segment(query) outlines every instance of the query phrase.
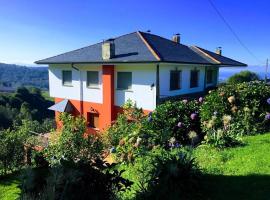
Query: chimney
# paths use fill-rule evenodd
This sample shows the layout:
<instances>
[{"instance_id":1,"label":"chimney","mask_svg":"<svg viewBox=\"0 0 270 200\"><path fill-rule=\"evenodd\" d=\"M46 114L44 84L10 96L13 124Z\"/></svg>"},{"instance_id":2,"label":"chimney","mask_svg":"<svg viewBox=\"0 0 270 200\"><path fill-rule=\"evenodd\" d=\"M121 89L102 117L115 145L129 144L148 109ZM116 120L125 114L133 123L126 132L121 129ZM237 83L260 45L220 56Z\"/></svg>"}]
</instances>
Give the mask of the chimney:
<instances>
[{"instance_id":1,"label":"chimney","mask_svg":"<svg viewBox=\"0 0 270 200\"><path fill-rule=\"evenodd\" d=\"M109 39L105 41L102 44L102 59L104 60L108 60L114 57L115 55L115 48L114 39Z\"/></svg>"},{"instance_id":2,"label":"chimney","mask_svg":"<svg viewBox=\"0 0 270 200\"><path fill-rule=\"evenodd\" d=\"M221 55L222 55L222 47L217 47L216 50L216 54Z\"/></svg>"},{"instance_id":3,"label":"chimney","mask_svg":"<svg viewBox=\"0 0 270 200\"><path fill-rule=\"evenodd\" d=\"M180 34L178 33L174 35L173 36L172 41L176 43L180 43Z\"/></svg>"}]
</instances>

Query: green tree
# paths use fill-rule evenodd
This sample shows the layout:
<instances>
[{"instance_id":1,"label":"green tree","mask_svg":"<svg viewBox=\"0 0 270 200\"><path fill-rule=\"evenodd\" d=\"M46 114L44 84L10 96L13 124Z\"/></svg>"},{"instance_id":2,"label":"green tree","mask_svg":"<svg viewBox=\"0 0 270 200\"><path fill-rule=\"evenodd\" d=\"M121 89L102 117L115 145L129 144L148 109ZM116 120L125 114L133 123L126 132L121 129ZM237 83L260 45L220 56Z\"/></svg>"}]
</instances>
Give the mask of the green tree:
<instances>
[{"instance_id":1,"label":"green tree","mask_svg":"<svg viewBox=\"0 0 270 200\"><path fill-rule=\"evenodd\" d=\"M242 71L230 77L229 78L227 81L229 84L235 84L240 83L253 81L258 80L260 79L258 75L256 73L246 70L244 71Z\"/></svg>"}]
</instances>

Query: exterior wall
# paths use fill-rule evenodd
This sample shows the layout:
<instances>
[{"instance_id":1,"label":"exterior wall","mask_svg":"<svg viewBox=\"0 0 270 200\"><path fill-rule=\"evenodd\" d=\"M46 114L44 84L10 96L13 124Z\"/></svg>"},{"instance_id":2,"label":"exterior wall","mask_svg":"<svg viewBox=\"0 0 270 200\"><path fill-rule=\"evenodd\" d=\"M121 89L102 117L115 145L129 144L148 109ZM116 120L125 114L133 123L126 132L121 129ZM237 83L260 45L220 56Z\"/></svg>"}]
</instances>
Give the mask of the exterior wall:
<instances>
[{"instance_id":1,"label":"exterior wall","mask_svg":"<svg viewBox=\"0 0 270 200\"><path fill-rule=\"evenodd\" d=\"M49 66L49 80L50 96L56 98L70 99L77 100L81 100L89 102L98 103L102 104L103 93L102 76L102 66L84 65L75 65L76 68L80 69L80 71L72 68L70 64L54 64ZM86 85L87 71L99 71L99 86L96 88L88 88ZM62 83L62 70L72 70L72 86L64 86ZM81 81L79 80L81 76ZM82 88L80 87L82 83Z\"/></svg>"},{"instance_id":2,"label":"exterior wall","mask_svg":"<svg viewBox=\"0 0 270 200\"><path fill-rule=\"evenodd\" d=\"M99 115L99 129L101 130L106 128L116 117L117 113L122 112L121 106L129 99L136 103L137 106L143 109L146 114L155 109L156 105L156 64L133 64L107 65L99 66L91 64L77 64L73 66L66 64L54 64L49 66L49 76L50 96L55 98L55 102L58 102L64 99L69 99L74 107L74 116L81 115L87 118L87 113L92 112L94 109ZM160 98L204 91L206 87L215 85L217 81L211 85L205 83L205 74L206 66L198 65L161 64L160 63L159 72ZM130 90L123 90L117 89L117 72L132 72L132 86ZM170 91L170 71L176 69L182 71L181 89L178 90ZM99 85L95 88L87 88L87 71L99 71ZM199 77L199 86L195 88L190 88L190 70L195 69L200 70ZM72 86L63 86L62 81L62 70L72 70ZM88 132L95 132L97 131L90 128L89 127ZM56 112L56 119L60 113ZM218 76L218 67L217 69L217 78Z\"/></svg>"},{"instance_id":3,"label":"exterior wall","mask_svg":"<svg viewBox=\"0 0 270 200\"><path fill-rule=\"evenodd\" d=\"M156 106L156 65L152 64L153 65L144 65L138 64L136 65L129 65L131 66L123 65L116 65L115 68L115 105L117 106L121 106L129 99L136 103L137 106L145 110L154 110ZM131 90L121 90L117 89L117 72L132 72L132 86ZM153 86L155 87L151 87L151 85Z\"/></svg>"},{"instance_id":4,"label":"exterior wall","mask_svg":"<svg viewBox=\"0 0 270 200\"><path fill-rule=\"evenodd\" d=\"M55 98L56 103L61 101L64 99L69 99L74 108L73 115L77 116L81 115L87 119L87 113L92 112L94 109L99 115L99 130L105 129L116 117L118 112L122 112L121 106L129 99L137 103L138 106L143 108L143 109L146 114L155 108L155 89L150 86L155 83L155 69L152 65L150 69L144 70L146 66L121 66L105 65L101 66L87 65L74 65L73 68L69 65L49 65L50 95ZM132 72L132 91L116 90L117 76L117 71L125 71ZM99 71L99 86L96 88L87 88L86 82L87 78L87 71ZM62 70L72 70L72 86L66 86L62 85ZM88 128L87 133L95 133L98 129ZM56 120L59 128L61 127L61 123L57 120L60 113L56 112ZM127 94L134 94L131 96L125 95ZM149 94L151 98L148 100Z\"/></svg>"},{"instance_id":5,"label":"exterior wall","mask_svg":"<svg viewBox=\"0 0 270 200\"><path fill-rule=\"evenodd\" d=\"M170 96L174 96L192 93L200 92L204 91L205 87L205 66L199 65L192 65L186 64L188 65L170 64L164 64L160 65L160 98L165 98ZM177 90L170 90L170 71L172 70L176 70L176 69L181 71L182 73L181 89ZM196 69L200 71L199 74L199 83L198 87L194 88L190 88L190 72L192 69Z\"/></svg>"}]
</instances>

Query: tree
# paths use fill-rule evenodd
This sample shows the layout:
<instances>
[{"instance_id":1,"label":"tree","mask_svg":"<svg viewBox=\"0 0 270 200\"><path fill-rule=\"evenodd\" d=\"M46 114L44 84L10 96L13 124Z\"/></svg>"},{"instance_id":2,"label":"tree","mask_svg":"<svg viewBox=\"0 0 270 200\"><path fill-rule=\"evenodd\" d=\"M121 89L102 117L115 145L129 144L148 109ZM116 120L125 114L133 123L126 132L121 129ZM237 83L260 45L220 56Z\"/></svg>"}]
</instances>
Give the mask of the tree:
<instances>
[{"instance_id":1,"label":"tree","mask_svg":"<svg viewBox=\"0 0 270 200\"><path fill-rule=\"evenodd\" d=\"M235 84L240 83L253 81L258 80L260 80L259 76L255 73L247 70L243 71L242 71L228 78L227 82L230 84Z\"/></svg>"}]
</instances>

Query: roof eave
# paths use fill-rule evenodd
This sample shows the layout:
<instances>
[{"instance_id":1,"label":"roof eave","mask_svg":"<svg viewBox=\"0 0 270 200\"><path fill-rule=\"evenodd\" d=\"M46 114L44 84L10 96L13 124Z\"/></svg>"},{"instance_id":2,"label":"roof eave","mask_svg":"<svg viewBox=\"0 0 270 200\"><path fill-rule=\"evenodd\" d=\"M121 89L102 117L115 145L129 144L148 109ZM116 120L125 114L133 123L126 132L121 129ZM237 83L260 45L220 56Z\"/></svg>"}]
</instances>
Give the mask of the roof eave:
<instances>
[{"instance_id":1,"label":"roof eave","mask_svg":"<svg viewBox=\"0 0 270 200\"><path fill-rule=\"evenodd\" d=\"M54 62L40 61L36 61L35 64L120 64L129 63L127 64L136 63L167 63L184 64L192 64L209 65L216 66L237 67L245 67L248 65L243 63L242 63L234 65L221 63L220 64L216 63L210 63L192 62L188 62L180 61L182 62L176 61L166 61L163 60L159 61L109 61L105 62L97 61L86 61L82 62L70 61Z\"/></svg>"}]
</instances>

